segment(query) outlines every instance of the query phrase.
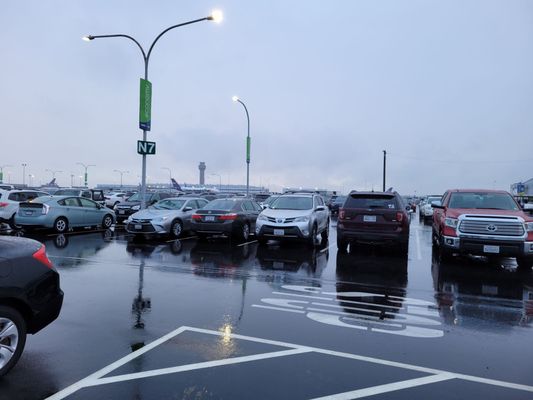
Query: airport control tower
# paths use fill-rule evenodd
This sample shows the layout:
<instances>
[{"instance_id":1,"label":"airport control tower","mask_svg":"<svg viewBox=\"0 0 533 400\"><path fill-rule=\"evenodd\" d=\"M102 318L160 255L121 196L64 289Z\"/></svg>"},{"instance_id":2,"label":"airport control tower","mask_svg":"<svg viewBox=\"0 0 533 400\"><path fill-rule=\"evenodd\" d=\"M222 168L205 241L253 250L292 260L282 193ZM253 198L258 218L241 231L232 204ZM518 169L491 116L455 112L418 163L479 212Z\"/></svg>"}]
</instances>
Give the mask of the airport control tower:
<instances>
[{"instance_id":1,"label":"airport control tower","mask_svg":"<svg viewBox=\"0 0 533 400\"><path fill-rule=\"evenodd\" d=\"M203 186L204 184L205 186L205 173L206 167L205 162L200 162L199 166L198 167L200 172L199 177L199 184Z\"/></svg>"}]
</instances>

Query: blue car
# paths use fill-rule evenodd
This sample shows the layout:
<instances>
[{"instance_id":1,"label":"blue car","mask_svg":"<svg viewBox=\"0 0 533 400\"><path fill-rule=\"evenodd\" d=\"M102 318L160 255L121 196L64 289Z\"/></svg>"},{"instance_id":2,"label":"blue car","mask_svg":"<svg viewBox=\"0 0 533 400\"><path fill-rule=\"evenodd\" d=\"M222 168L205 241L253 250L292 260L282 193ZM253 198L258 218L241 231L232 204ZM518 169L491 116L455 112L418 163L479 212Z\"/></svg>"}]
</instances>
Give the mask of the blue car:
<instances>
[{"instance_id":1,"label":"blue car","mask_svg":"<svg viewBox=\"0 0 533 400\"><path fill-rule=\"evenodd\" d=\"M58 233L63 233L72 228L79 227L100 227L107 229L114 223L116 218L114 211L91 200L83 197L71 196L46 196L39 197L29 202L20 203L18 212L15 218L15 224L23 228L52 228Z\"/></svg>"}]
</instances>

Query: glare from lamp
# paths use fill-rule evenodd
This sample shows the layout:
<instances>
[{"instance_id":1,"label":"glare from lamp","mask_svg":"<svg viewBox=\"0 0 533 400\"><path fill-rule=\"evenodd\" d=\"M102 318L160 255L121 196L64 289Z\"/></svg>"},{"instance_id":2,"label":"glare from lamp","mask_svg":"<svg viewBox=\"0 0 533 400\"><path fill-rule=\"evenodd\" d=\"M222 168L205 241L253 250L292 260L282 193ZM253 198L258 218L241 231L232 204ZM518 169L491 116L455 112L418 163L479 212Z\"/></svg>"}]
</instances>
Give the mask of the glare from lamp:
<instances>
[{"instance_id":1,"label":"glare from lamp","mask_svg":"<svg viewBox=\"0 0 533 400\"><path fill-rule=\"evenodd\" d=\"M216 23L220 23L223 19L223 14L221 10L213 10L211 14L208 18L208 19L213 21Z\"/></svg>"},{"instance_id":2,"label":"glare from lamp","mask_svg":"<svg viewBox=\"0 0 533 400\"><path fill-rule=\"evenodd\" d=\"M233 102L235 102L239 101L239 97L237 96L233 96L232 99Z\"/></svg>"}]
</instances>

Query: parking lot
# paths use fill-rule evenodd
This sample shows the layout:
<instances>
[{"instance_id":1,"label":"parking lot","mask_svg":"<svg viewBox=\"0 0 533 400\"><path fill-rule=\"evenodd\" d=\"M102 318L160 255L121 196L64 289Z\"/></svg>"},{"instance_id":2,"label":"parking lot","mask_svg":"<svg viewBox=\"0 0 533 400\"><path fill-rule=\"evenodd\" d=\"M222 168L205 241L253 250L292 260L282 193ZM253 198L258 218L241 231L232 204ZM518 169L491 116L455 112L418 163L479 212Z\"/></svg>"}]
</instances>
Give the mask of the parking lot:
<instances>
[{"instance_id":1,"label":"parking lot","mask_svg":"<svg viewBox=\"0 0 533 400\"><path fill-rule=\"evenodd\" d=\"M36 336L30 336L19 364L1 382L1 399L114 399L121 398L158 399L238 398L345 399L371 397L379 399L428 398L438 399L469 398L529 399L533 397L532 357L533 273L516 270L514 259L463 258L444 263L432 255L431 228L412 217L408 258L382 250L358 248L347 254L337 254L334 220L329 240L314 249L294 243L258 245L252 236L249 242L235 244L215 238L203 243L188 235L181 240L134 240L119 226L107 231L76 231L63 235L44 233L34 236L46 245L49 256L59 270L65 297L60 318Z\"/></svg>"}]
</instances>

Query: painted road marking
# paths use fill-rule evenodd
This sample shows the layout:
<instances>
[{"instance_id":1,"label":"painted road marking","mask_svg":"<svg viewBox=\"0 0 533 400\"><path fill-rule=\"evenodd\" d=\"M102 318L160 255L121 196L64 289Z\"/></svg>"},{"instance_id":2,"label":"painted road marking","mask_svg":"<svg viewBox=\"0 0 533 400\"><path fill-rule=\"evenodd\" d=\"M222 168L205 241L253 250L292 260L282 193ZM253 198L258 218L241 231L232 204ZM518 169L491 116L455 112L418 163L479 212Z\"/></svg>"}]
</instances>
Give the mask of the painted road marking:
<instances>
[{"instance_id":1,"label":"painted road marking","mask_svg":"<svg viewBox=\"0 0 533 400\"><path fill-rule=\"evenodd\" d=\"M46 400L61 400L81 389L88 387L149 377L226 365L313 352L386 366L400 368L429 374L429 376L381 385L319 398L335 400L361 398L374 395L452 379L458 379L524 391L533 393L533 386L526 385L484 378L387 360L307 346L243 335L186 326L182 326L142 348L126 356L51 396ZM269 353L191 364L112 377L102 378L116 369L153 349L161 344L186 331L212 335L227 338L245 340L258 343L288 348L289 349Z\"/></svg>"},{"instance_id":2,"label":"painted road marking","mask_svg":"<svg viewBox=\"0 0 533 400\"><path fill-rule=\"evenodd\" d=\"M257 241L258 240L255 240L247 242L237 245L237 247L241 247L246 245L256 243Z\"/></svg>"},{"instance_id":3,"label":"painted road marking","mask_svg":"<svg viewBox=\"0 0 533 400\"><path fill-rule=\"evenodd\" d=\"M360 330L376 333L380 333L417 338L441 338L444 334L436 303L424 300L384 294L359 291L345 292L328 292L316 287L292 285L283 285L282 288L287 292L273 291L273 295L286 297L261 298L260 304L252 304L252 307L275 311L290 312L294 314L303 314L313 321L337 327ZM317 300L328 300L333 302L328 305ZM316 300L314 302L306 299Z\"/></svg>"},{"instance_id":4,"label":"painted road marking","mask_svg":"<svg viewBox=\"0 0 533 400\"><path fill-rule=\"evenodd\" d=\"M361 389L313 399L311 400L348 400L362 398L409 388L450 380L455 378L455 374L445 373L439 374L397 382Z\"/></svg>"},{"instance_id":5,"label":"painted road marking","mask_svg":"<svg viewBox=\"0 0 533 400\"><path fill-rule=\"evenodd\" d=\"M422 260L421 249L420 239L419 230L415 228L416 249L417 257L418 260Z\"/></svg>"}]
</instances>

